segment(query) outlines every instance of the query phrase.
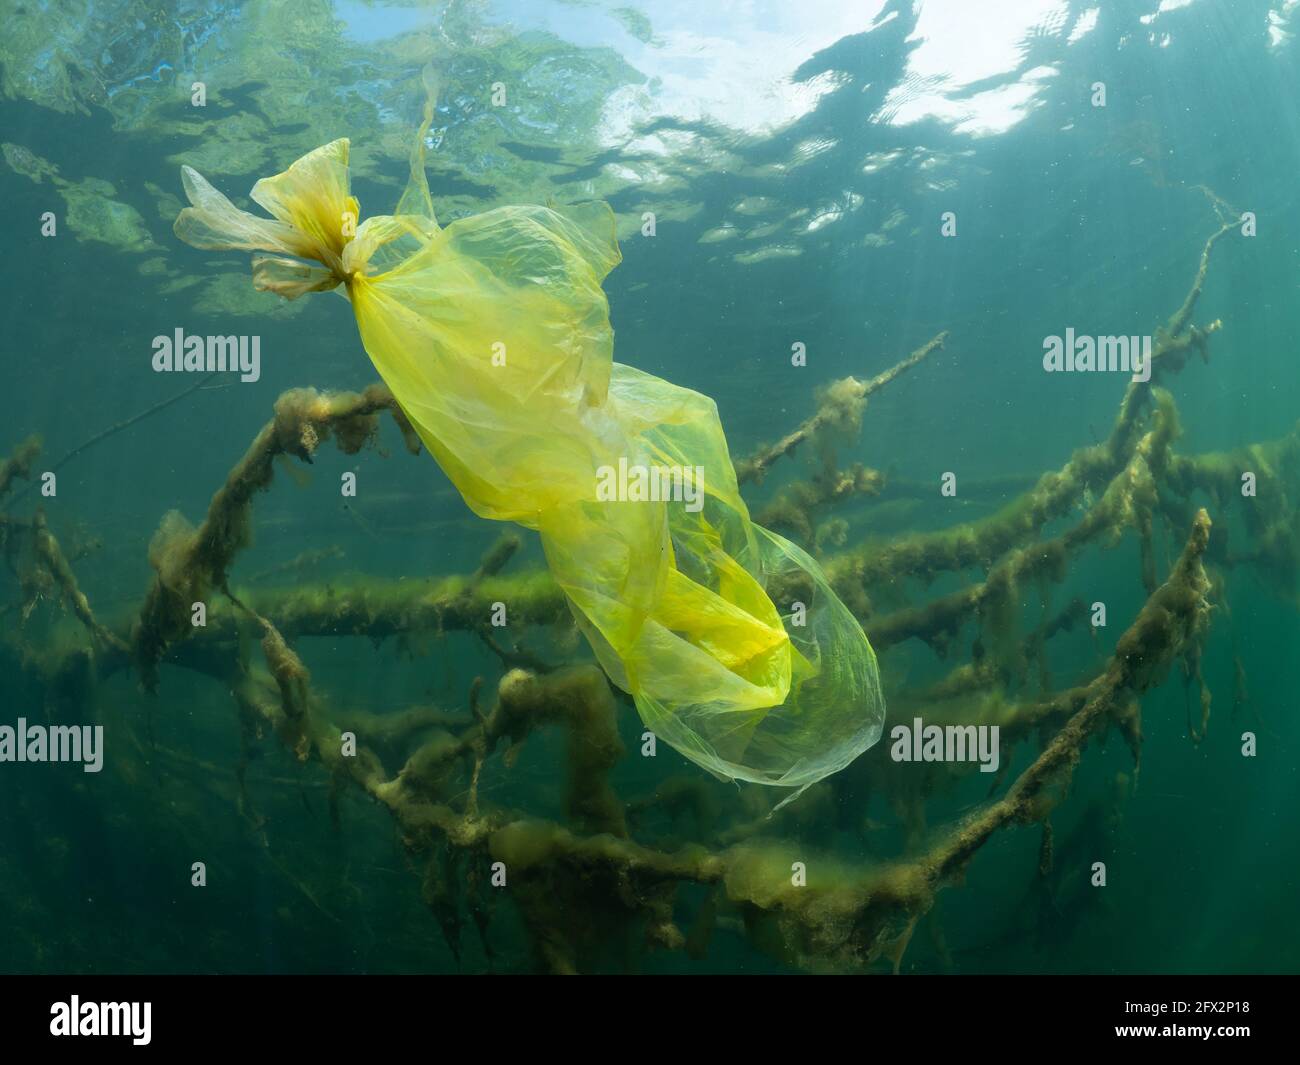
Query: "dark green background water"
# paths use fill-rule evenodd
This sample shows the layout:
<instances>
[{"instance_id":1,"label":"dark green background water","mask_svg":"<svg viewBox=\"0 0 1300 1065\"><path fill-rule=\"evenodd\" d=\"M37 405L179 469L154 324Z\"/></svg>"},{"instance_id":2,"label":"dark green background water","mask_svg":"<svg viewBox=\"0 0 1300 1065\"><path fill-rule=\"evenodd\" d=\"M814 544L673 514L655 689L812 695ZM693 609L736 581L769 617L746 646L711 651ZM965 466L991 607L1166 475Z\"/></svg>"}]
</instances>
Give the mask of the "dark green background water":
<instances>
[{"instance_id":1,"label":"dark green background water","mask_svg":"<svg viewBox=\"0 0 1300 1065\"><path fill-rule=\"evenodd\" d=\"M186 161L234 198L320 142L350 136L362 213L388 212L405 182L405 151L421 110L420 67L432 59L444 86L429 153L429 179L442 222L501 203L607 199L619 215L624 261L607 282L620 360L716 397L735 455L788 430L813 411L813 388L842 376L878 374L943 328L948 348L874 398L851 454L902 483L1039 474L1108 433L1125 383L1119 375L1044 375L1040 362L1045 335L1150 333L1180 305L1217 216L1205 189L1258 218L1259 236L1220 243L1195 321L1224 320L1211 357L1171 379L1190 454L1284 436L1296 424L1300 317L1300 123L1296 3L1277 0L1156 1L699 5L687 2L391 5L299 0L239 4L5 3L0 68L5 233L0 456L37 431L48 460L193 382L150 370L151 338L171 331L262 336L262 380L202 391L70 462L46 511L60 541L102 540L76 570L98 613L113 619L137 604L150 580L146 543L169 508L196 519L286 387L361 388L375 378L343 299L318 295L287 307L252 291L242 257L195 252L171 236ZM69 767L0 766L0 969L8 971L412 971L456 969L386 813L352 796L336 833L325 812L324 777L267 742L249 777L269 827L251 835L233 807L238 738L229 696L201 677L167 668L156 700L122 674L100 687L93 710L107 721L151 719L157 753L145 774L109 767L96 777ZM1230 572L1204 658L1215 711L1204 743L1188 740L1185 691L1177 676L1145 698L1141 782L1113 826L1061 862L1047 920L1027 898L1037 862L1037 831L1001 833L937 907L950 961L919 933L904 966L917 971L1296 971L1298 590L1242 566ZM257 544L235 564L237 584L310 548L340 547L312 579L361 574L414 578L469 571L500 530L472 518L429 457L410 458L386 425L387 459L323 452L305 488L282 476L257 505ZM331 698L382 711L423 699L462 709L472 677L500 672L468 635L451 634L418 658L362 640L306 641L298 650ZM1112 550L1086 552L1053 600L1106 598L1113 640L1143 601L1134 536ZM514 770L493 769L487 798L559 817L561 737L537 735ZM848 510L850 544L874 528L932 528L984 516L1008 496L943 501L935 493L905 511ZM1063 841L1132 760L1120 742L1090 747L1056 829ZM7 651L0 659L0 724L40 716L40 696ZM718 929L705 969L759 971L780 967L747 944L734 920ZM883 660L887 686L907 688L941 671L928 649L903 645ZM692 769L666 749L654 764L629 756L614 775L623 795ZM1080 631L1052 644L1053 670L1062 683L1088 676L1100 654ZM527 968L527 943L506 901L492 925L497 969ZM862 859L854 834L816 822L801 827L809 847ZM932 824L983 798L985 779L933 804ZM1110 885L1100 893L1081 885L1097 848L1106 848ZM334 488L343 468L363 471L360 498L345 510ZM881 800L851 815L880 821L883 853L899 829ZM1248 702L1233 715L1234 652L1248 677ZM641 969L700 968L676 954L637 959ZM44 606L25 636L39 645L59 615ZM1161 532L1156 562L1163 575L1179 544ZM209 888L189 888L192 861L208 862ZM1259 757L1240 757L1243 729L1259 733ZM468 935L462 968L490 966ZM629 745L641 731L630 706L621 709ZM957 213L958 237L939 236L944 211ZM0 572L0 606L17 598L16 584ZM808 367L790 367L791 343L807 345ZM58 216L58 237L39 235L44 211ZM191 82L206 83L207 107L190 105ZM656 236L640 235L644 211L656 213ZM1108 105L1089 104L1100 80Z\"/></svg>"}]
</instances>

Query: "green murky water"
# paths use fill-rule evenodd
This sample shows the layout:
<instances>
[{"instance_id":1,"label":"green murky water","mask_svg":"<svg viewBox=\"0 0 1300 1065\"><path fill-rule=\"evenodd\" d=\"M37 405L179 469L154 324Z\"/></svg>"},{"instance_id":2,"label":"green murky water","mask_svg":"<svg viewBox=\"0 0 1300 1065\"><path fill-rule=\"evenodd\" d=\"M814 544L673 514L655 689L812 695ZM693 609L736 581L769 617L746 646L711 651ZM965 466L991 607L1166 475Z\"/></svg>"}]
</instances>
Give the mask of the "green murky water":
<instances>
[{"instance_id":1,"label":"green murky water","mask_svg":"<svg viewBox=\"0 0 1300 1065\"><path fill-rule=\"evenodd\" d=\"M1294 0L1156 0L694 4L682 2L395 3L313 0L204 3L10 2L0 43L0 184L7 210L0 457L38 433L43 445L0 495L0 726L102 725L102 768L0 760L0 897L9 916L0 969L16 972L852 971L962 972L1296 971L1295 931L1300 452L1294 339L1300 326L1300 92ZM193 250L171 234L189 164L247 209L249 187L320 144L346 136L362 215L390 212L404 185L428 65L441 87L426 145L428 180L442 224L502 205L609 202L624 257L606 283L618 360L714 397L738 460L812 418L833 381L874 379L945 330L945 345L880 388L743 487L753 514L817 556L877 647L888 710L884 740L769 818L783 791L716 781L661 743L651 758L632 702L609 695L622 754L591 777L609 731L562 724L583 699L558 687L565 710L493 743L473 785L474 743L508 669L556 670L592 662L527 532L492 585L470 577L503 528L475 518L428 455L410 456L390 418L357 455L323 444L310 465L285 455L252 505L252 542L232 556L228 592L279 627L309 673L313 720L356 733L387 781L452 743L464 748L411 786L430 818L413 820L294 740L232 696L244 678L270 680L257 626L215 588L210 623L168 643L152 693L138 664L140 612L156 576L148 544L170 510L196 525L287 389L361 390L376 380L345 301L325 294L289 303L253 289L244 257ZM1004 824L922 890L899 886L1034 773L1106 675L1123 679L1069 774L1046 774L1024 822ZM1199 506L1211 517L1200 630L1176 634L1178 609L1157 601L1148 643L1118 645L1180 556ZM1044 372L1044 346L1065 334L1165 340L1151 386L1120 372ZM997 773L966 762L899 762L890 730L917 720L1001 726ZM154 337L258 336L258 379L154 372ZM572 803L570 764L612 795L624 828L604 836ZM1161 333L1189 295L1206 240L1223 228L1188 322ZM534 611L497 628L486 611L497 601ZM1139 410L1130 437L1116 429L1127 390ZM60 570L32 518L40 511L68 569Z\"/></svg>"}]
</instances>

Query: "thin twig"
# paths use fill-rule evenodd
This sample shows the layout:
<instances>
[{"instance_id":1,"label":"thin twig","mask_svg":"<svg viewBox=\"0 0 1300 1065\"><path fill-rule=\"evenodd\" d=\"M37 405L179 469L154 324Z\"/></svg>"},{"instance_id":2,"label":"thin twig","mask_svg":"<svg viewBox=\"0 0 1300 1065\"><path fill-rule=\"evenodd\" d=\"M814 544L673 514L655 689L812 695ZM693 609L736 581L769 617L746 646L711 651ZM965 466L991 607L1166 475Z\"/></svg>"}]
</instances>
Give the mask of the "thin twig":
<instances>
[{"instance_id":1,"label":"thin twig","mask_svg":"<svg viewBox=\"0 0 1300 1065\"><path fill-rule=\"evenodd\" d=\"M165 409L198 390L221 371L214 371L199 379L195 384L133 416L112 425L96 434L66 454L45 472L55 473L70 461L94 445ZM32 482L14 496L13 502L18 502L34 489L36 482Z\"/></svg>"}]
</instances>

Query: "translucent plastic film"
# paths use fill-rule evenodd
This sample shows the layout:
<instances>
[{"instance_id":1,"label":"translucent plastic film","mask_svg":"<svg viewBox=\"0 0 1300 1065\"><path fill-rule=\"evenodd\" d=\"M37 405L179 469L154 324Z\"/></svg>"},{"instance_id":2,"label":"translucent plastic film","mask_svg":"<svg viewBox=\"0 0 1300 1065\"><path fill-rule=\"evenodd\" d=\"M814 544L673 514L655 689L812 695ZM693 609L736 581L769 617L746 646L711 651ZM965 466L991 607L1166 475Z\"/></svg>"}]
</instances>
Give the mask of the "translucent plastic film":
<instances>
[{"instance_id":1,"label":"translucent plastic film","mask_svg":"<svg viewBox=\"0 0 1300 1065\"><path fill-rule=\"evenodd\" d=\"M724 433L713 400L613 361L613 337L602 280L620 260L613 215L604 203L562 210L531 206L501 207L440 228L433 217L421 166L414 166L402 213L358 222L359 206L348 190L348 141L339 139L301 158L282 174L258 182L252 196L274 219L244 213L188 167L184 183L192 205L177 218L176 234L199 248L256 249L254 284L289 298L341 286L352 304L365 350L421 438L475 513L539 531L548 563L603 668L634 700L647 727L691 760L723 778L802 787L840 769L878 740L885 716L875 656L858 622L835 596L816 562L793 544L753 523L739 493Z\"/></svg>"}]
</instances>

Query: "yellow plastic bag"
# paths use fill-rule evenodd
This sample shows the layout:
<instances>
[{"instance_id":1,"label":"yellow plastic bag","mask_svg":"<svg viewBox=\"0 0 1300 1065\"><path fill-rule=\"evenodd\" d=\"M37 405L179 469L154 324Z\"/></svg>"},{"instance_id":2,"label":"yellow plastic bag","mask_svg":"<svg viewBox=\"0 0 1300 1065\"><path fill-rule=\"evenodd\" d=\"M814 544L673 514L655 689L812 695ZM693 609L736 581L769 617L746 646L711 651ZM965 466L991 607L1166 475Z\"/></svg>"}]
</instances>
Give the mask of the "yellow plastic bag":
<instances>
[{"instance_id":1,"label":"yellow plastic bag","mask_svg":"<svg viewBox=\"0 0 1300 1065\"><path fill-rule=\"evenodd\" d=\"M254 285L289 298L340 287L352 303L364 347L420 437L474 511L485 518L513 521L539 532L549 565L604 670L633 697L646 726L692 761L723 778L802 787L841 769L879 739L885 713L874 654L860 626L831 590L818 565L794 544L750 522L713 400L612 361L613 337L602 280L620 260L612 212L604 203L563 210L511 205L438 227L425 181L421 138L412 159L411 182L394 215L358 221L359 207L349 191L347 139L324 145L253 188L252 196L274 219L244 213L188 166L182 176L191 205L176 218L175 234L197 248L269 251L254 258Z\"/></svg>"}]
</instances>

